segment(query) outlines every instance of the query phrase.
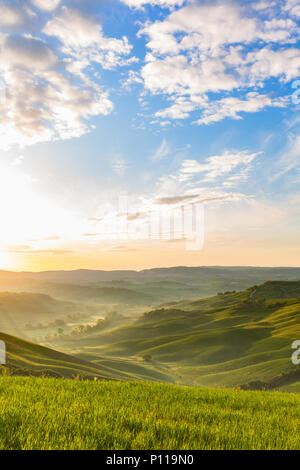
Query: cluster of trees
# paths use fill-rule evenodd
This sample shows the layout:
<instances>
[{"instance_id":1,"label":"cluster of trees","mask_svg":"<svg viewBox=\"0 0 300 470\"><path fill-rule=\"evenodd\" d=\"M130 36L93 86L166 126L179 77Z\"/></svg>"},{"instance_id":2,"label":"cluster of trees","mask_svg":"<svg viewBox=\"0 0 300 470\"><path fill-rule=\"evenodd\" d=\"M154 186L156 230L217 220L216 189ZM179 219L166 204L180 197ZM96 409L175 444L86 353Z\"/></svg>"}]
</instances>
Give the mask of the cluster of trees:
<instances>
[{"instance_id":1,"label":"cluster of trees","mask_svg":"<svg viewBox=\"0 0 300 470\"><path fill-rule=\"evenodd\" d=\"M50 341L55 339L60 338L76 337L93 333L104 329L121 320L122 316L116 312L114 311L108 314L107 314L105 318L100 318L95 322L91 324L84 324L77 326L70 331L66 333L62 327L58 328L55 334L45 336L45 341Z\"/></svg>"},{"instance_id":2,"label":"cluster of trees","mask_svg":"<svg viewBox=\"0 0 300 470\"><path fill-rule=\"evenodd\" d=\"M29 322L25 324L25 329L28 330L34 331L35 330L51 329L65 326L69 323L71 322L75 322L86 317L88 317L88 314L84 313L77 313L73 314L68 314L65 318L55 319L54 321L47 323L43 323L39 322L35 324L33 324Z\"/></svg>"},{"instance_id":3,"label":"cluster of trees","mask_svg":"<svg viewBox=\"0 0 300 470\"><path fill-rule=\"evenodd\" d=\"M217 295L223 295L234 294L238 291L233 290L235 291L228 291L222 292L218 292Z\"/></svg>"},{"instance_id":4,"label":"cluster of trees","mask_svg":"<svg viewBox=\"0 0 300 470\"><path fill-rule=\"evenodd\" d=\"M38 323L34 325L30 323L28 323L25 325L25 329L33 331L34 330L38 330L54 328L58 327L65 326L66 322L66 320L60 319L56 319L56 320L47 324Z\"/></svg>"}]
</instances>

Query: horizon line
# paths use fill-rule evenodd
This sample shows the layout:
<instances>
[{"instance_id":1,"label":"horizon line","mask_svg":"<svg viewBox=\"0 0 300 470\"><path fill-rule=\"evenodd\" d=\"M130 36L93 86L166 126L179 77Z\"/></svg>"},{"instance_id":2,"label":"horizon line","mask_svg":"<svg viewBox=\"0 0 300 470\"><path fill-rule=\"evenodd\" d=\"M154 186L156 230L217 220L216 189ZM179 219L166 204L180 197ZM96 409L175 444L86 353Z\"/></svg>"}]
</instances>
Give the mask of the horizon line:
<instances>
[{"instance_id":1,"label":"horizon line","mask_svg":"<svg viewBox=\"0 0 300 470\"><path fill-rule=\"evenodd\" d=\"M147 268L142 269L138 270L134 269L99 269L80 268L72 269L61 269L29 271L15 270L0 269L0 273L14 273L18 274L37 273L55 273L59 272L63 273L78 272L82 271L95 272L117 272L121 271L124 272L128 272L141 273L147 271L151 271L165 269L165 270L178 269L207 269L212 268L243 269L241 268L248 269L300 269L300 266L286 266L278 265L274 266L258 265L200 265L196 266L186 265L175 265L173 266L166 266Z\"/></svg>"}]
</instances>

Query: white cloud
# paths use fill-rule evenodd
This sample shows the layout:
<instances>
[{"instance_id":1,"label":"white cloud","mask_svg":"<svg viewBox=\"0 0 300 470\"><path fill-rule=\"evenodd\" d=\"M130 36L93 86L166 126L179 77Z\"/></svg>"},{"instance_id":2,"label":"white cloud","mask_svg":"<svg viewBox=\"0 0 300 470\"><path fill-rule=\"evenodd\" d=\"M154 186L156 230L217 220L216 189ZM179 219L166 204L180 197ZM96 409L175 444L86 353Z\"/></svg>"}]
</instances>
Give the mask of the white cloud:
<instances>
[{"instance_id":1,"label":"white cloud","mask_svg":"<svg viewBox=\"0 0 300 470\"><path fill-rule=\"evenodd\" d=\"M122 81L122 85L124 89L130 90L131 86L134 84L143 84L143 81L139 73L132 70L131 69L128 73L128 74L127 78ZM142 98L140 98L138 99L142 102L143 101Z\"/></svg>"},{"instance_id":2,"label":"white cloud","mask_svg":"<svg viewBox=\"0 0 300 470\"><path fill-rule=\"evenodd\" d=\"M46 25L43 31L46 35L58 37L64 45L72 47L84 47L93 46L97 41L101 41L102 37L101 29L101 25L92 19L86 16L81 12L64 6L59 14L59 15L53 17Z\"/></svg>"},{"instance_id":3,"label":"white cloud","mask_svg":"<svg viewBox=\"0 0 300 470\"><path fill-rule=\"evenodd\" d=\"M221 61L208 59L197 65L191 64L186 56L182 55L176 56L170 56L163 59L150 62L143 67L142 76L146 87L153 93L162 93L184 95L194 95L206 93L210 91L216 92L222 90L232 90L239 84L233 75L227 73L224 65Z\"/></svg>"},{"instance_id":4,"label":"white cloud","mask_svg":"<svg viewBox=\"0 0 300 470\"><path fill-rule=\"evenodd\" d=\"M294 16L299 19L300 15L300 5L298 0L287 0L283 9L293 16Z\"/></svg>"},{"instance_id":5,"label":"white cloud","mask_svg":"<svg viewBox=\"0 0 300 470\"><path fill-rule=\"evenodd\" d=\"M74 86L68 78L64 78L55 72L48 71L35 75L29 72L17 70L9 70L5 75L8 85L8 97L1 111L0 132L0 147L6 150L15 144L21 147L52 140L79 137L90 130L84 120L92 116L111 112L113 106L106 93L101 90L97 85L78 87Z\"/></svg>"},{"instance_id":6,"label":"white cloud","mask_svg":"<svg viewBox=\"0 0 300 470\"><path fill-rule=\"evenodd\" d=\"M33 5L40 9L51 12L57 8L61 1L62 0L32 0Z\"/></svg>"},{"instance_id":7,"label":"white cloud","mask_svg":"<svg viewBox=\"0 0 300 470\"><path fill-rule=\"evenodd\" d=\"M6 3L0 0L0 26L4 29L11 29L12 31L17 30L22 27L26 25L28 31L30 27L32 22L36 15L25 5L21 4L12 4Z\"/></svg>"},{"instance_id":8,"label":"white cloud","mask_svg":"<svg viewBox=\"0 0 300 470\"><path fill-rule=\"evenodd\" d=\"M284 81L288 81L299 76L300 72L300 50L296 48L280 49L275 51L270 49L269 47L265 47L257 51L251 52L247 54L246 61L249 65L247 70L243 70L249 74L249 78L253 82L264 80L273 77L277 77Z\"/></svg>"},{"instance_id":9,"label":"white cloud","mask_svg":"<svg viewBox=\"0 0 300 470\"><path fill-rule=\"evenodd\" d=\"M266 0L262 0L258 2L253 4L252 7L255 10L261 11L262 10L266 10L272 8L276 6L276 2L274 1Z\"/></svg>"},{"instance_id":10,"label":"white cloud","mask_svg":"<svg viewBox=\"0 0 300 470\"><path fill-rule=\"evenodd\" d=\"M255 153L250 154L244 151L245 152L235 152L237 153L226 152L222 155L212 156L206 159L204 163L200 163L195 160L186 160L182 163L182 167L179 173L188 177L192 177L197 174L204 174L204 181L212 181L231 172L241 166L247 166L261 154Z\"/></svg>"},{"instance_id":11,"label":"white cloud","mask_svg":"<svg viewBox=\"0 0 300 470\"><path fill-rule=\"evenodd\" d=\"M256 16L248 16L247 11L237 4L227 2L223 4L197 4L189 5L170 14L166 19L148 25L140 31L149 37L148 47L153 53L164 54L168 53L173 54L183 51L205 52L209 51L217 53L219 48L226 45L242 43L249 44L258 40L265 40L267 34L268 40L272 40L272 32L276 41L278 40L276 35L278 28L284 30L287 38L292 37L293 33L297 33L298 30L295 23L291 29L291 22L284 24L271 23L261 20Z\"/></svg>"},{"instance_id":12,"label":"white cloud","mask_svg":"<svg viewBox=\"0 0 300 470\"><path fill-rule=\"evenodd\" d=\"M183 97L178 97L175 103L169 107L165 109L159 111L155 113L155 116L161 118L179 119L183 119L187 118L192 111L196 108L195 104L191 101Z\"/></svg>"},{"instance_id":13,"label":"white cloud","mask_svg":"<svg viewBox=\"0 0 300 470\"><path fill-rule=\"evenodd\" d=\"M31 37L25 37L7 36L0 51L1 75L5 85L5 98L2 102L0 124L0 148L7 149L15 144L21 147L51 140L79 137L90 129L84 120L99 114L108 114L112 109L112 104L107 95L96 83L83 83L77 86L72 83L71 77L55 70L59 60L54 52L42 41Z\"/></svg>"},{"instance_id":14,"label":"white cloud","mask_svg":"<svg viewBox=\"0 0 300 470\"><path fill-rule=\"evenodd\" d=\"M59 14L51 19L46 25L43 31L47 35L57 37L63 45L62 50L65 54L73 56L77 61L80 69L91 62L98 62L106 69L111 69L119 65L124 65L136 61L136 58L123 58L131 53L132 47L125 36L121 39L111 38L104 36L101 25L93 18L79 11L64 6Z\"/></svg>"},{"instance_id":15,"label":"white cloud","mask_svg":"<svg viewBox=\"0 0 300 470\"><path fill-rule=\"evenodd\" d=\"M0 113L0 149L8 149L15 145L23 147L41 142L79 137L91 129L88 122L93 116L106 115L112 111L113 105L107 93L100 85L98 76L89 73L88 68L93 62L101 64L103 68L110 69L133 62L135 58L128 58L132 47L126 38L118 39L103 35L101 24L78 10L63 7L44 25L41 18L24 5L18 9L11 5L7 5L0 1L0 24L7 29L11 29L14 34L4 33L0 37L1 108ZM55 9L59 2L34 0L34 4L48 11ZM39 37L41 33L56 37L60 42L60 50L56 49L57 45L44 36ZM33 24L34 20L34 36L28 32Z\"/></svg>"},{"instance_id":16,"label":"white cloud","mask_svg":"<svg viewBox=\"0 0 300 470\"><path fill-rule=\"evenodd\" d=\"M213 155L200 161L189 159L184 159L176 172L164 176L159 179L155 188L155 195L144 199L144 206L140 208L140 212L145 212L151 208L155 209L155 205L164 206L172 206L176 207L184 205L199 204L218 204L226 202L236 202L252 198L251 194L246 194L244 188L254 164L254 161L259 157L260 153L251 153L247 151L226 151L219 155Z\"/></svg>"},{"instance_id":17,"label":"white cloud","mask_svg":"<svg viewBox=\"0 0 300 470\"><path fill-rule=\"evenodd\" d=\"M164 94L172 102L170 106L153 114L159 119L187 119L193 111L204 110L203 117L196 121L200 124L215 122L225 117L239 118L239 112L257 112L268 106L284 107L285 99L271 98L264 94L258 95L257 91L253 92L253 87L262 86L264 81L273 77L282 81L287 81L300 75L300 49L291 46L299 36L300 28L292 18L286 17L279 19L270 14L267 2L254 3L255 11L232 2L205 4L193 3L174 11L162 20L147 23L139 33L148 36L146 62L140 73L146 88L153 94ZM239 89L240 99L234 98L221 100L216 97L212 98L211 93L231 92Z\"/></svg>"},{"instance_id":18,"label":"white cloud","mask_svg":"<svg viewBox=\"0 0 300 470\"><path fill-rule=\"evenodd\" d=\"M14 26L21 24L23 19L21 12L18 9L11 5L7 5L2 2L0 4L0 24L5 27Z\"/></svg>"},{"instance_id":19,"label":"white cloud","mask_svg":"<svg viewBox=\"0 0 300 470\"><path fill-rule=\"evenodd\" d=\"M142 8L143 6L147 4L153 6L158 6L167 8L171 8L177 6L182 6L185 2L185 0L120 0L128 6L134 8Z\"/></svg>"},{"instance_id":20,"label":"white cloud","mask_svg":"<svg viewBox=\"0 0 300 470\"><path fill-rule=\"evenodd\" d=\"M254 113L262 110L268 107L285 107L287 103L285 99L272 99L267 95L259 94L255 92L251 92L246 95L246 99L244 100L234 97L224 98L218 101L213 102L209 104L203 113L202 117L196 122L199 124L211 124L222 120L227 117L234 119L243 119L240 115L241 112L246 113Z\"/></svg>"}]
</instances>

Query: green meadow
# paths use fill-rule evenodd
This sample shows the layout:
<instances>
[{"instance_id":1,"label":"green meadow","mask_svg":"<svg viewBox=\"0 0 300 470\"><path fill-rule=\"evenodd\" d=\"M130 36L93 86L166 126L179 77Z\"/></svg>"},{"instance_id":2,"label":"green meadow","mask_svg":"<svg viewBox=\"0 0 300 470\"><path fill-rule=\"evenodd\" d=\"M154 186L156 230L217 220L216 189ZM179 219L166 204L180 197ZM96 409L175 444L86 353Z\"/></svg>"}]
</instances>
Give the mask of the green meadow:
<instances>
[{"instance_id":1,"label":"green meadow","mask_svg":"<svg viewBox=\"0 0 300 470\"><path fill-rule=\"evenodd\" d=\"M0 377L0 449L67 449L130 450L153 449L157 450L212 449L300 449L300 396L290 393L203 389L196 387L181 387L173 385L130 382L94 381L83 381L59 379L25 377Z\"/></svg>"}]
</instances>

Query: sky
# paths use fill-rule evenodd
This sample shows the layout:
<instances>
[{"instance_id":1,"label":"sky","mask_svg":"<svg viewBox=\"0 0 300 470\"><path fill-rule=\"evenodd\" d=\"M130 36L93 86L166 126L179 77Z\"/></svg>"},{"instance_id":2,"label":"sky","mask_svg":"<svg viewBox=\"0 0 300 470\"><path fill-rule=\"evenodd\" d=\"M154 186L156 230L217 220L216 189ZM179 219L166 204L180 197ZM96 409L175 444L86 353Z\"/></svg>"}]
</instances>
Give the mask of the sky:
<instances>
[{"instance_id":1,"label":"sky","mask_svg":"<svg viewBox=\"0 0 300 470\"><path fill-rule=\"evenodd\" d=\"M196 266L207 265L300 266L300 114L300 5L298 0L251 1L155 0L40 0L0 1L0 269L25 270L79 269L140 269L181 265Z\"/></svg>"}]
</instances>

